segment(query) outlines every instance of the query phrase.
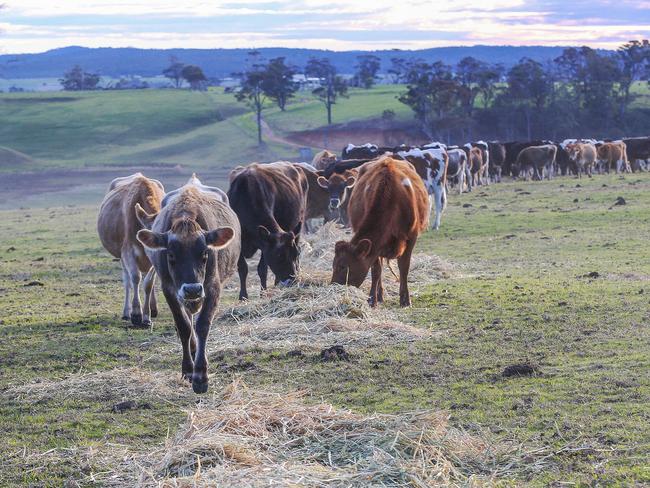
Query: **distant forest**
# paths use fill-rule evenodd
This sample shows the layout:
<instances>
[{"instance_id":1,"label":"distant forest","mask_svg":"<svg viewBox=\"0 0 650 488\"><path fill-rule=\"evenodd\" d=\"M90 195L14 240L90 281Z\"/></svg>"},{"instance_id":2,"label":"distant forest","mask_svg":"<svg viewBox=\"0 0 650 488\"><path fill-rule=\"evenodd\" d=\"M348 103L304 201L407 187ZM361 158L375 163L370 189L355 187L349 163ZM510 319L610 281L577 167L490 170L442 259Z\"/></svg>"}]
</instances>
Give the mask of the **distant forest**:
<instances>
[{"instance_id":1,"label":"distant forest","mask_svg":"<svg viewBox=\"0 0 650 488\"><path fill-rule=\"evenodd\" d=\"M171 58L181 59L184 63L200 66L208 78L222 78L245 69L245 62L249 49L159 49L66 47L36 54L12 54L0 56L0 78L55 78L74 65L82 66L85 70L104 76L118 78L124 76L158 76L168 65ZM359 55L372 54L380 59L382 73L386 73L390 67L391 59L397 57L409 60L420 60L430 63L438 61L449 64L454 64L468 56L484 61L510 67L525 57L544 63L559 56L564 51L562 47L531 46L527 47L500 46L473 46L469 47L450 47L414 50L351 51L339 52L313 49L267 48L257 49L262 57L268 59L284 57L289 65L305 66L310 58L328 58L339 73L353 73Z\"/></svg>"}]
</instances>

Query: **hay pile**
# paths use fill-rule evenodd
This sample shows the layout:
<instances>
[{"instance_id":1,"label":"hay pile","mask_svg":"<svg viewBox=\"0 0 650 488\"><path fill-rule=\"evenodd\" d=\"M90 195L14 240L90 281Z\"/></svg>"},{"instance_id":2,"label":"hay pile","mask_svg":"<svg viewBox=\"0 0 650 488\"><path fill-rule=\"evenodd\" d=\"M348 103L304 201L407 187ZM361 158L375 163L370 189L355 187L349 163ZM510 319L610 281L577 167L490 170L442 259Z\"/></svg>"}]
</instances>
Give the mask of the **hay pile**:
<instances>
[{"instance_id":1,"label":"hay pile","mask_svg":"<svg viewBox=\"0 0 650 488\"><path fill-rule=\"evenodd\" d=\"M416 340L431 335L428 331L404 324L398 320L399 312L382 305L372 310L366 302L370 282L369 278L361 289L329 284L336 240L350 239L350 232L331 222L320 227L316 233L306 235L302 241L300 283L291 288L271 288L258 298L252 292L250 301L226 308L216 322L218 328L211 336L211 345L220 349L235 347L256 347L267 348L311 346L316 347L334 343L345 345L372 345ZM417 254L413 258L409 281L414 295L418 292L419 287L450 276L453 271L452 266L436 256ZM399 284L387 268L383 277L388 299L395 299L398 293ZM254 284L256 277L255 264L251 263L251 279ZM397 273L397 265L393 262L393 267Z\"/></svg>"},{"instance_id":2,"label":"hay pile","mask_svg":"<svg viewBox=\"0 0 650 488\"><path fill-rule=\"evenodd\" d=\"M148 457L159 461L140 468L139 486L181 487L226 486L250 487L287 486L311 487L388 486L444 486L468 483L478 475L487 480L493 472L498 454L486 441L449 427L445 416L428 412L401 415L380 415L364 416L323 403L312 405L306 404L299 393L283 394L250 390L238 380L226 388L215 404L203 404L189 412L187 422L164 448Z\"/></svg>"}]
</instances>

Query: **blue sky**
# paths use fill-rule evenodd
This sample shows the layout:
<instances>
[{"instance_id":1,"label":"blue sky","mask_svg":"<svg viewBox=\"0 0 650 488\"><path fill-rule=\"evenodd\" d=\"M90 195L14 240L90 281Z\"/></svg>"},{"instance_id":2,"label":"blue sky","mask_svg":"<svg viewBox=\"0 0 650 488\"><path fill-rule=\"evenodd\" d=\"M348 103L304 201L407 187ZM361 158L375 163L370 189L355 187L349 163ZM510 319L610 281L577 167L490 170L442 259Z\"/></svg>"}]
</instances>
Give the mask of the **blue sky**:
<instances>
[{"instance_id":1,"label":"blue sky","mask_svg":"<svg viewBox=\"0 0 650 488\"><path fill-rule=\"evenodd\" d=\"M580 0L576 1L546 0L456 0L452 2L417 0L360 0L356 1L324 0L189 1L183 0L88 0L82 1L4 0L4 9L0 10L0 53L40 52L57 47L76 45L92 47L193 48L268 47L273 46L319 48L338 50L361 49L415 49L440 46L485 44L492 45L584 45L613 48L628 40L650 37L650 0Z\"/></svg>"}]
</instances>

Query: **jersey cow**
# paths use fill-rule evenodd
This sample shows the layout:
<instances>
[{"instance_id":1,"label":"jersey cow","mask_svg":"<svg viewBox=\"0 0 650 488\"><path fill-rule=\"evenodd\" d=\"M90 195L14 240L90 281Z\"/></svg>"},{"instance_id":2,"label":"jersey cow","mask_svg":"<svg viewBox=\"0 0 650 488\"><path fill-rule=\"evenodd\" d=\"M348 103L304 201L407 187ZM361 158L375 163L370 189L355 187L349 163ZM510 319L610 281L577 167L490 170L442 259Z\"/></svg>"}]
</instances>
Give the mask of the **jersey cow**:
<instances>
[{"instance_id":1,"label":"jersey cow","mask_svg":"<svg viewBox=\"0 0 650 488\"><path fill-rule=\"evenodd\" d=\"M159 181L147 178L139 172L130 176L116 179L111 182L109 190L100 207L97 226L100 239L105 249L113 256L120 259L125 295L122 318L130 321L135 326L151 326L151 317L157 317L157 307L154 289L155 275L150 261L136 236L137 232L144 227L137 217L135 208L138 204L148 212L155 213L159 211L165 189ZM144 273L144 308L141 304L139 288Z\"/></svg>"},{"instance_id":2,"label":"jersey cow","mask_svg":"<svg viewBox=\"0 0 650 488\"><path fill-rule=\"evenodd\" d=\"M335 256L333 262L332 282L360 287L371 268L372 284L370 292L369 303L373 306L383 301L383 290L382 275L383 259L397 259L400 275L400 305L409 306L411 302L407 283L412 252L419 234L426 229L429 211L426 190L421 179L408 162L395 159L387 156L366 165L361 169L349 205L350 220L354 234L350 241L338 241L335 246Z\"/></svg>"},{"instance_id":3,"label":"jersey cow","mask_svg":"<svg viewBox=\"0 0 650 488\"><path fill-rule=\"evenodd\" d=\"M322 150L315 155L312 161L311 165L318 170L323 170L329 166L337 161L337 155L327 150Z\"/></svg>"},{"instance_id":4,"label":"jersey cow","mask_svg":"<svg viewBox=\"0 0 650 488\"><path fill-rule=\"evenodd\" d=\"M137 233L138 240L146 247L147 253L161 281L161 287L174 319L183 350L182 369L183 377L191 381L195 393L205 393L208 388L206 342L224 283L234 273L240 251L240 226L236 215L231 209L217 194L202 187L196 178L192 179L171 198L155 217L151 230L143 229Z\"/></svg>"},{"instance_id":5,"label":"jersey cow","mask_svg":"<svg viewBox=\"0 0 650 488\"><path fill-rule=\"evenodd\" d=\"M268 164L254 163L241 170L233 177L228 194L231 206L239 218L241 225L241 253L238 264L240 283L239 299L243 300L248 298L246 282L248 273L247 259L252 257L260 249L261 253L258 269L262 289L266 289L268 268L275 274L275 284L290 285L297 279L299 264L299 238L305 218L308 192L308 182L305 173L287 161Z\"/></svg>"},{"instance_id":6,"label":"jersey cow","mask_svg":"<svg viewBox=\"0 0 650 488\"><path fill-rule=\"evenodd\" d=\"M570 159L574 166L578 178L581 178L582 173L584 172L591 178L594 165L596 161L597 155L596 147L592 143L577 142L566 145L566 149Z\"/></svg>"}]
</instances>

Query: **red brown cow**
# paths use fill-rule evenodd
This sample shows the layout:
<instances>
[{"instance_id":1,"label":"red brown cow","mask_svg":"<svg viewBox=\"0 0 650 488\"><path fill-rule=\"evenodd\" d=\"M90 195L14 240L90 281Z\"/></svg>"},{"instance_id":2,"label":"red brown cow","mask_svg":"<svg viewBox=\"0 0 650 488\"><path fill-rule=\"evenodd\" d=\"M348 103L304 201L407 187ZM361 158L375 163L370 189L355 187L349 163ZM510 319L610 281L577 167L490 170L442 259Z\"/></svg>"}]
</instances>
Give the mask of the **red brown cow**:
<instances>
[{"instance_id":1,"label":"red brown cow","mask_svg":"<svg viewBox=\"0 0 650 488\"><path fill-rule=\"evenodd\" d=\"M333 269L332 282L360 287L371 268L372 284L370 292L369 303L374 306L383 300L382 268L384 259L397 259L400 273L400 305L410 306L410 297L407 282L412 252L419 234L425 230L428 224L429 206L427 190L418 174L410 163L387 156L364 166L360 171L349 205L349 215L354 235L350 241L340 241L336 243Z\"/></svg>"},{"instance_id":2,"label":"red brown cow","mask_svg":"<svg viewBox=\"0 0 650 488\"><path fill-rule=\"evenodd\" d=\"M154 290L155 273L150 261L135 234L144 227L136 215L135 207L137 203L148 213L159 212L164 192L162 184L156 180L148 179L139 172L130 176L116 179L111 182L109 190L100 207L97 226L100 239L105 249L113 256L120 259L122 267L122 277L125 290L125 297L122 318L130 321L135 326L151 326L151 317L157 317L157 305ZM142 275L144 275L144 290L145 294L144 307L141 306L139 291Z\"/></svg>"},{"instance_id":3,"label":"red brown cow","mask_svg":"<svg viewBox=\"0 0 650 488\"><path fill-rule=\"evenodd\" d=\"M617 174L622 171L631 172L631 168L627 158L626 145L621 141L614 142L607 142L598 146L597 151L597 155L598 163L604 166L606 172L609 173L611 169L615 169Z\"/></svg>"}]
</instances>

